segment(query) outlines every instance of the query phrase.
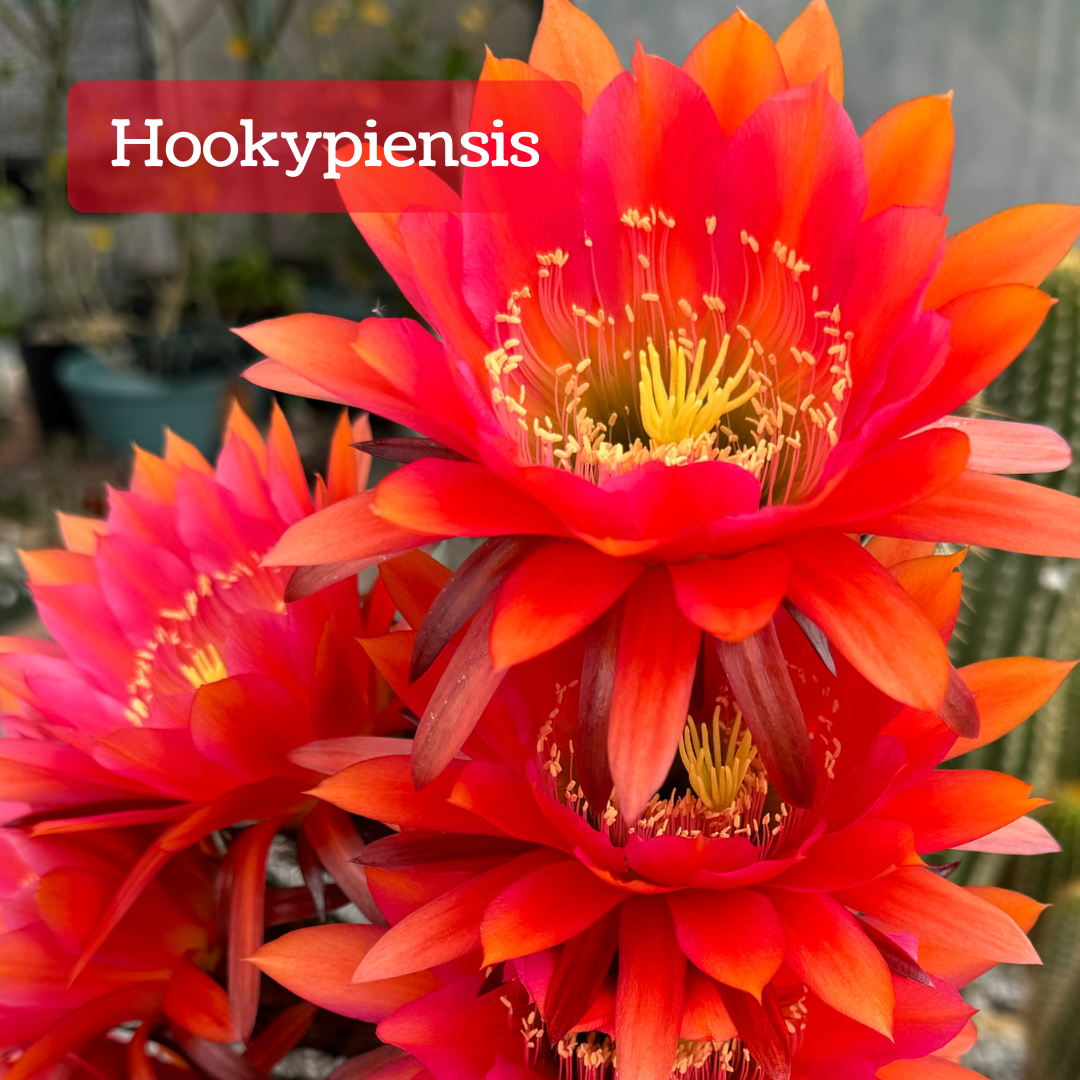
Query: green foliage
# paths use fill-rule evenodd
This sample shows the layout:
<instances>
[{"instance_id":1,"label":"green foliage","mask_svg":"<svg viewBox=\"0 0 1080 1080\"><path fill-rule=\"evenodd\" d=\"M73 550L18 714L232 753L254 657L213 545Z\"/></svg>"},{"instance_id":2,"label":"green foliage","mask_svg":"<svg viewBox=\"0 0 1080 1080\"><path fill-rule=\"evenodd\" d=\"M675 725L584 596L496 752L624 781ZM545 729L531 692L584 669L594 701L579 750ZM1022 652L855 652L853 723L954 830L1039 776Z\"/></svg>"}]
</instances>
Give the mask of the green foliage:
<instances>
[{"instance_id":1,"label":"green foliage","mask_svg":"<svg viewBox=\"0 0 1080 1080\"><path fill-rule=\"evenodd\" d=\"M1080 1074L1080 1026L1077 1022L1077 1002L1080 998L1080 879L1060 891L1054 908L1047 912L1040 924L1037 940L1044 963L1030 1013L1030 1053L1027 1069L1028 1080L1075 1080Z\"/></svg>"},{"instance_id":2,"label":"green foliage","mask_svg":"<svg viewBox=\"0 0 1080 1080\"><path fill-rule=\"evenodd\" d=\"M254 249L235 257L223 260L215 265L211 272L211 283L216 303L223 315L231 321L257 319L282 315L299 309L303 296L303 278L293 270L275 266L267 252L261 249Z\"/></svg>"},{"instance_id":3,"label":"green foliage","mask_svg":"<svg viewBox=\"0 0 1080 1080\"><path fill-rule=\"evenodd\" d=\"M1073 562L975 548L964 564L964 603L952 647L953 661L959 666L987 658L1021 654L1074 658L1080 656L1080 581ZM974 407L978 415L1048 425L1070 442L1075 456L1080 459L1080 255L1073 254L1051 276L1044 288L1058 299L1033 342L1018 359L981 394ZM1008 737L965 758L963 766L1000 769L1023 775L1046 790L1058 779L1080 778L1080 733L1069 719L1080 714L1080 679L1071 678L1051 705ZM1080 463L1075 462L1066 471L1027 478L1071 494L1080 494Z\"/></svg>"},{"instance_id":4,"label":"green foliage","mask_svg":"<svg viewBox=\"0 0 1080 1080\"><path fill-rule=\"evenodd\" d=\"M1045 965L1037 975L1030 1013L1028 1080L1075 1080L1080 1074L1080 1025L1076 1021L1080 987L1080 782L1080 676L1071 676L1053 699L1030 721L997 742L957 760L961 767L995 769L1019 775L1034 783L1035 793L1056 800L1035 815L1061 844L1061 853L1022 857L994 855L967 856L957 876L959 882L1006 885L1053 906L1041 919L1033 935ZM958 666L994 657L1026 654L1073 660L1080 657L1080 575L1075 562L976 549L965 562L963 608L951 651ZM973 404L977 415L1047 425L1062 434L1080 459L1080 254L1072 253L1043 286L1058 299L1032 344ZM1074 495L1080 494L1080 465L1075 462L1064 472L1027 478Z\"/></svg>"}]
</instances>

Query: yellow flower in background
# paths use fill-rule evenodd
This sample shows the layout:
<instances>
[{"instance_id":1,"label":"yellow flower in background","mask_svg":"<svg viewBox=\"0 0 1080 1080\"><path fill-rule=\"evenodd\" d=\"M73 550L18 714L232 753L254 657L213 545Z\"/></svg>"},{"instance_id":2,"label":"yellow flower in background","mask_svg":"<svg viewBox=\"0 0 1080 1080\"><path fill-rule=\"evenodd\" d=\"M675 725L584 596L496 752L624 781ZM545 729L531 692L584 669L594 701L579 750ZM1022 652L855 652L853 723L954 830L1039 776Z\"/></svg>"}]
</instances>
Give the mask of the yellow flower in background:
<instances>
[{"instance_id":1,"label":"yellow flower in background","mask_svg":"<svg viewBox=\"0 0 1080 1080\"><path fill-rule=\"evenodd\" d=\"M366 0L359 6L359 15L362 21L374 26L382 27L387 25L390 21L392 14L387 4L382 0Z\"/></svg>"},{"instance_id":2,"label":"yellow flower in background","mask_svg":"<svg viewBox=\"0 0 1080 1080\"><path fill-rule=\"evenodd\" d=\"M225 52L231 59L239 61L247 60L251 54L251 47L249 39L243 35L233 35L227 39L224 45Z\"/></svg>"}]
</instances>

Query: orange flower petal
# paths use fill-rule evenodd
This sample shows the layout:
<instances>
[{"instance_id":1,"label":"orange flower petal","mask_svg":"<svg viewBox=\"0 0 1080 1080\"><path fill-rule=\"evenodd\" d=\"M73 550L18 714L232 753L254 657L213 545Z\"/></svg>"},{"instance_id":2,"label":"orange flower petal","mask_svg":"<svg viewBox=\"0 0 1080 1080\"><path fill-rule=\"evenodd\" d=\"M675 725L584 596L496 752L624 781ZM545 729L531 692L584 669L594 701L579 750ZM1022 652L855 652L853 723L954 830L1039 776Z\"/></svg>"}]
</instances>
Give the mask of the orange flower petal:
<instances>
[{"instance_id":1,"label":"orange flower petal","mask_svg":"<svg viewBox=\"0 0 1080 1080\"><path fill-rule=\"evenodd\" d=\"M623 70L615 49L602 30L594 20L567 0L545 0L542 17L529 55L529 64L554 78L575 84L581 90L583 108L588 111L603 88Z\"/></svg>"},{"instance_id":2,"label":"orange flower petal","mask_svg":"<svg viewBox=\"0 0 1080 1080\"><path fill-rule=\"evenodd\" d=\"M666 899L674 921L679 947L698 968L725 984L747 992L760 1000L762 990L783 963L785 948L784 931L775 908L763 894L748 889L725 891L686 890L669 894ZM740 927L738 936L731 933L731 927Z\"/></svg>"},{"instance_id":3,"label":"orange flower petal","mask_svg":"<svg viewBox=\"0 0 1080 1080\"><path fill-rule=\"evenodd\" d=\"M483 913L494 898L513 882L539 868L563 858L562 854L546 849L538 849L519 856L443 894L399 921L373 947L362 960L353 977L356 982L381 980L421 971L458 958L480 947L480 924Z\"/></svg>"},{"instance_id":4,"label":"orange flower petal","mask_svg":"<svg viewBox=\"0 0 1080 1080\"><path fill-rule=\"evenodd\" d=\"M424 971L397 978L358 984L350 981L358 965L386 931L378 926L331 924L296 930L262 946L250 961L261 971L288 989L322 1007L339 1014L371 1022L380 1020L407 1002L438 988L439 982L430 972Z\"/></svg>"},{"instance_id":5,"label":"orange flower petal","mask_svg":"<svg viewBox=\"0 0 1080 1080\"><path fill-rule=\"evenodd\" d=\"M653 1080L668 1073L675 1054L684 1005L686 960L678 946L671 917L662 898L638 896L630 899L621 909L619 940L619 973L616 1003L615 1037L620 1050L619 1074L624 1080Z\"/></svg>"},{"instance_id":6,"label":"orange flower petal","mask_svg":"<svg viewBox=\"0 0 1080 1080\"><path fill-rule=\"evenodd\" d=\"M906 507L864 524L868 532L906 533L914 537L936 536L945 542L983 546L1029 554L1073 558L1080 557L1080 499L1056 490L1001 476L966 471L945 488Z\"/></svg>"},{"instance_id":7,"label":"orange flower petal","mask_svg":"<svg viewBox=\"0 0 1080 1080\"><path fill-rule=\"evenodd\" d=\"M684 618L675 601L665 570L655 569L639 577L627 594L619 641L608 732L608 750L611 772L624 816L633 822L663 781L671 765L686 719L700 642L700 632Z\"/></svg>"},{"instance_id":8,"label":"orange flower petal","mask_svg":"<svg viewBox=\"0 0 1080 1080\"><path fill-rule=\"evenodd\" d=\"M692 1041L712 1040L720 1043L738 1037L738 1029L724 1005L714 980L691 964L687 969L684 1009L680 1030L680 1038Z\"/></svg>"},{"instance_id":9,"label":"orange flower petal","mask_svg":"<svg viewBox=\"0 0 1080 1080\"><path fill-rule=\"evenodd\" d=\"M644 569L643 565L606 556L583 544L571 542L557 542L546 545L519 562L506 578L499 592L491 629L490 650L496 670L502 670L531 659L564 642L588 626L616 602Z\"/></svg>"},{"instance_id":10,"label":"orange flower petal","mask_svg":"<svg viewBox=\"0 0 1080 1080\"><path fill-rule=\"evenodd\" d=\"M684 614L693 624L723 640L740 641L761 630L771 619L786 591L790 573L790 561L781 550L763 547L729 559L707 559L668 567L677 601Z\"/></svg>"},{"instance_id":11,"label":"orange flower petal","mask_svg":"<svg viewBox=\"0 0 1080 1080\"><path fill-rule=\"evenodd\" d=\"M932 555L907 560L889 567L889 571L938 631L945 643L950 639L957 618L961 597L962 575L956 571L966 555L966 549L954 555Z\"/></svg>"},{"instance_id":12,"label":"orange flower petal","mask_svg":"<svg viewBox=\"0 0 1080 1080\"><path fill-rule=\"evenodd\" d=\"M403 528L372 512L376 492L372 490L338 501L316 514L301 520L288 530L264 558L263 566L284 566L328 565L341 562L380 557L416 548L431 541L434 537Z\"/></svg>"},{"instance_id":13,"label":"orange flower petal","mask_svg":"<svg viewBox=\"0 0 1080 1080\"><path fill-rule=\"evenodd\" d=\"M935 310L964 293L997 285L1010 284L1039 285L1064 257L1080 234L1080 206L1061 204L1030 204L1005 210L951 237L947 244L945 259L929 289L924 304L926 309Z\"/></svg>"},{"instance_id":14,"label":"orange flower petal","mask_svg":"<svg viewBox=\"0 0 1080 1080\"><path fill-rule=\"evenodd\" d=\"M922 854L949 849L991 833L1045 804L1047 800L1029 798L1031 785L1005 774L981 770L936 770L890 801L883 812L909 822L914 832L916 851Z\"/></svg>"},{"instance_id":15,"label":"orange flower petal","mask_svg":"<svg viewBox=\"0 0 1080 1080\"><path fill-rule=\"evenodd\" d=\"M789 84L795 86L809 83L827 71L829 90L838 102L842 102L844 89L843 59L839 34L825 0L811 0L807 7L782 33L776 44Z\"/></svg>"},{"instance_id":16,"label":"orange flower petal","mask_svg":"<svg viewBox=\"0 0 1080 1080\"><path fill-rule=\"evenodd\" d=\"M812 992L837 1011L891 1039L895 997L889 969L880 952L861 929L857 920L839 903L827 896L813 893L792 894L781 890L772 890L769 894L782 922L787 942L786 960L794 973Z\"/></svg>"},{"instance_id":17,"label":"orange flower petal","mask_svg":"<svg viewBox=\"0 0 1080 1080\"><path fill-rule=\"evenodd\" d=\"M683 69L704 89L725 133L730 134L767 98L786 89L788 84L780 58L768 32L738 9L731 17L715 26L695 45L683 65Z\"/></svg>"},{"instance_id":18,"label":"orange flower petal","mask_svg":"<svg viewBox=\"0 0 1080 1080\"><path fill-rule=\"evenodd\" d=\"M944 698L949 678L948 656L934 627L892 577L856 543L840 534L821 532L807 534L784 546L792 560L793 572L788 594L793 603L821 627L832 642L867 679L894 699L930 711L936 711Z\"/></svg>"},{"instance_id":19,"label":"orange flower petal","mask_svg":"<svg viewBox=\"0 0 1080 1080\"><path fill-rule=\"evenodd\" d=\"M952 92L948 94L922 97L898 105L887 112L870 126L861 138L869 183L869 200L865 216L871 217L894 205L929 207L940 213L944 207L949 185L954 142L954 130L951 110Z\"/></svg>"},{"instance_id":20,"label":"orange flower petal","mask_svg":"<svg viewBox=\"0 0 1080 1080\"><path fill-rule=\"evenodd\" d=\"M838 894L838 899L846 905L927 940L974 954L997 962L1038 963L1038 957L1029 940L1011 917L969 890L959 887L923 867L903 867L873 882Z\"/></svg>"},{"instance_id":21,"label":"orange flower petal","mask_svg":"<svg viewBox=\"0 0 1080 1080\"><path fill-rule=\"evenodd\" d=\"M975 696L980 712L981 727L979 736L974 739L958 739L945 760L949 760L999 739L1027 719L1047 702L1075 666L1076 661L1059 661L1035 657L1021 656L980 661L959 670Z\"/></svg>"},{"instance_id":22,"label":"orange flower petal","mask_svg":"<svg viewBox=\"0 0 1080 1080\"><path fill-rule=\"evenodd\" d=\"M970 399L996 377L1032 339L1054 301L1042 291L1027 285L1001 285L965 294L945 305L939 313L951 322L952 349L941 371L905 412L894 428L899 434L936 421Z\"/></svg>"},{"instance_id":23,"label":"orange flower petal","mask_svg":"<svg viewBox=\"0 0 1080 1080\"><path fill-rule=\"evenodd\" d=\"M489 965L539 952L570 940L628 897L628 893L603 882L574 857L542 868L516 881L492 900L485 911L480 926L480 937L484 952L483 965Z\"/></svg>"}]
</instances>

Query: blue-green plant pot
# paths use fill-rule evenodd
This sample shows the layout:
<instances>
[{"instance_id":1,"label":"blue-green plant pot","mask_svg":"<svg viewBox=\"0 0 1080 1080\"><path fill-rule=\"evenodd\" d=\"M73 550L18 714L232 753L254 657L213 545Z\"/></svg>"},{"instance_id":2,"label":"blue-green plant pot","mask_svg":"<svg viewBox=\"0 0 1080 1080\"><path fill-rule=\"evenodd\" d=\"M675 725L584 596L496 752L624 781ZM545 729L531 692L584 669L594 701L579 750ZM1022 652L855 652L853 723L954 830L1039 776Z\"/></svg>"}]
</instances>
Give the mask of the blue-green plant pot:
<instances>
[{"instance_id":1,"label":"blue-green plant pot","mask_svg":"<svg viewBox=\"0 0 1080 1080\"><path fill-rule=\"evenodd\" d=\"M108 367L95 357L83 352L71 352L58 364L57 379L67 393L87 432L119 456L129 454L133 443L151 452L160 453L164 446L164 431L167 427L193 444L208 458L215 453L220 441L226 393L231 379L224 373L203 374L186 380L165 380L140 371L118 371Z\"/></svg>"}]
</instances>

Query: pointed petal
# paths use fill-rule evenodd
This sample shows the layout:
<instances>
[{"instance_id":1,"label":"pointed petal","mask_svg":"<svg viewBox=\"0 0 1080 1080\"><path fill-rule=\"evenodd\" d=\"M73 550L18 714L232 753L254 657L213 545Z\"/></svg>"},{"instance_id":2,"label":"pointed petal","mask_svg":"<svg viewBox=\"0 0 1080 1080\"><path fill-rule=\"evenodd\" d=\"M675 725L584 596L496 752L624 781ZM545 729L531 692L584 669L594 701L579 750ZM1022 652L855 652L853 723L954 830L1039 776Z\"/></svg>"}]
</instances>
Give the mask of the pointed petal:
<instances>
[{"instance_id":1,"label":"pointed petal","mask_svg":"<svg viewBox=\"0 0 1080 1080\"><path fill-rule=\"evenodd\" d=\"M269 820L247 828L231 846L232 876L229 913L228 983L232 1017L240 1036L245 1042L249 1040L255 1023L259 1000L260 971L249 960L263 943L266 879L266 860L270 845L280 825L281 820Z\"/></svg>"},{"instance_id":2,"label":"pointed petal","mask_svg":"<svg viewBox=\"0 0 1080 1080\"><path fill-rule=\"evenodd\" d=\"M612 696L615 682L618 645L621 633L623 606L621 601L593 624L585 636L579 697L577 734L578 780L589 804L594 807L606 806L614 787L608 755L608 741Z\"/></svg>"},{"instance_id":3,"label":"pointed petal","mask_svg":"<svg viewBox=\"0 0 1080 1080\"><path fill-rule=\"evenodd\" d=\"M882 812L908 822L914 831L916 851L923 854L950 849L992 833L1045 804L1046 800L1030 799L1031 785L1008 775L982 770L947 769L933 771L913 786L891 799Z\"/></svg>"},{"instance_id":4,"label":"pointed petal","mask_svg":"<svg viewBox=\"0 0 1080 1080\"><path fill-rule=\"evenodd\" d=\"M762 630L771 620L786 592L790 571L790 561L780 549L761 548L730 559L706 559L668 567L677 601L687 619L715 637L728 641L740 641Z\"/></svg>"},{"instance_id":5,"label":"pointed petal","mask_svg":"<svg viewBox=\"0 0 1080 1080\"><path fill-rule=\"evenodd\" d=\"M536 871L516 881L496 897L485 910L480 928L480 938L484 950L483 965L490 966L505 960L526 956L564 943L587 930L589 926L625 899L628 894L605 883L575 859L567 859Z\"/></svg>"},{"instance_id":6,"label":"pointed petal","mask_svg":"<svg viewBox=\"0 0 1080 1080\"><path fill-rule=\"evenodd\" d=\"M330 316L302 314L263 321L235 331L250 345L304 380L315 383L334 398L418 430L457 450L468 450L472 423L452 380L442 345L415 320L374 317L358 323ZM252 382L260 374L257 368L247 371Z\"/></svg>"},{"instance_id":7,"label":"pointed petal","mask_svg":"<svg viewBox=\"0 0 1080 1080\"><path fill-rule=\"evenodd\" d=\"M809 83L827 71L829 90L839 103L843 101L844 87L843 61L839 34L825 0L812 0L805 9L785 30L777 41L777 48L790 85L795 86Z\"/></svg>"},{"instance_id":8,"label":"pointed petal","mask_svg":"<svg viewBox=\"0 0 1080 1080\"><path fill-rule=\"evenodd\" d=\"M773 889L769 894L782 921L787 943L786 959L795 974L815 994L837 1011L886 1036L892 1038L895 998L889 969L880 953L861 930L859 922L839 903L827 896L810 893L795 894Z\"/></svg>"},{"instance_id":9,"label":"pointed petal","mask_svg":"<svg viewBox=\"0 0 1080 1080\"><path fill-rule=\"evenodd\" d=\"M618 946L619 912L613 911L597 920L573 939L569 940L559 953L548 986L543 1008L550 1039L556 1043L583 1018L605 982Z\"/></svg>"},{"instance_id":10,"label":"pointed petal","mask_svg":"<svg viewBox=\"0 0 1080 1080\"><path fill-rule=\"evenodd\" d=\"M950 677L947 653L934 627L891 576L855 542L840 534L822 531L807 533L785 546L794 567L788 596L821 627L831 641L871 683L894 699L928 711L936 711L944 699Z\"/></svg>"},{"instance_id":11,"label":"pointed petal","mask_svg":"<svg viewBox=\"0 0 1080 1080\"><path fill-rule=\"evenodd\" d=\"M935 627L945 643L951 637L956 621L961 600L962 576L958 570L967 553L963 550L955 555L927 555L906 560L889 566L889 572Z\"/></svg>"},{"instance_id":12,"label":"pointed petal","mask_svg":"<svg viewBox=\"0 0 1080 1080\"><path fill-rule=\"evenodd\" d=\"M99 519L68 514L58 511L57 516L58 527L65 547L73 553L93 556L96 550L98 537L106 533L108 528L107 523Z\"/></svg>"},{"instance_id":13,"label":"pointed petal","mask_svg":"<svg viewBox=\"0 0 1080 1080\"><path fill-rule=\"evenodd\" d=\"M503 836L502 832L477 816L452 805L447 801L461 766L460 761L419 792L411 782L409 757L403 756L379 757L352 766L323 781L311 793L350 813L379 820L397 827L436 829L465 833ZM402 742L407 753L409 742Z\"/></svg>"},{"instance_id":14,"label":"pointed petal","mask_svg":"<svg viewBox=\"0 0 1080 1080\"><path fill-rule=\"evenodd\" d=\"M1080 499L1060 491L1002 476L966 471L942 490L867 524L868 531L922 538L930 535L942 541L995 548L1027 554L1075 558L1080 556Z\"/></svg>"},{"instance_id":15,"label":"pointed petal","mask_svg":"<svg viewBox=\"0 0 1080 1080\"><path fill-rule=\"evenodd\" d=\"M714 980L692 965L688 965L683 1017L681 1023L680 1038L692 1041L712 1040L718 1042L724 1042L738 1037L738 1029L725 1008Z\"/></svg>"},{"instance_id":16,"label":"pointed petal","mask_svg":"<svg viewBox=\"0 0 1080 1080\"><path fill-rule=\"evenodd\" d=\"M871 217L892 206L926 206L940 213L944 207L948 191L954 143L951 93L917 98L895 106L873 123L860 138L870 186L870 198L865 217Z\"/></svg>"},{"instance_id":17,"label":"pointed petal","mask_svg":"<svg viewBox=\"0 0 1080 1080\"><path fill-rule=\"evenodd\" d=\"M366 486L371 460L370 456L353 448L352 444L371 437L370 422L365 415L358 419L355 426L349 423L348 409L344 409L340 416L332 437L328 459L326 482L329 502L339 502L363 491Z\"/></svg>"},{"instance_id":18,"label":"pointed petal","mask_svg":"<svg viewBox=\"0 0 1080 1080\"><path fill-rule=\"evenodd\" d=\"M619 972L616 1003L615 1038L620 1050L619 1071L624 1080L664 1080L669 1076L677 1045L683 1010L685 987L686 960L678 946L673 923L663 898L637 896L627 901L621 911L619 938Z\"/></svg>"},{"instance_id":19,"label":"pointed petal","mask_svg":"<svg viewBox=\"0 0 1080 1080\"><path fill-rule=\"evenodd\" d=\"M366 845L348 815L336 807L320 802L304 818L303 830L319 860L338 885L371 923L381 924L384 920L369 892L364 868L356 863Z\"/></svg>"},{"instance_id":20,"label":"pointed petal","mask_svg":"<svg viewBox=\"0 0 1080 1080\"><path fill-rule=\"evenodd\" d=\"M969 890L960 887L921 867L903 867L871 883L838 894L838 899L848 906L885 921L892 927L916 935L921 939L975 954L997 962L1038 963L1038 957L1027 938L1010 917Z\"/></svg>"},{"instance_id":21,"label":"pointed petal","mask_svg":"<svg viewBox=\"0 0 1080 1080\"><path fill-rule=\"evenodd\" d=\"M729 135L746 120L765 99L788 88L788 83L779 54L767 32L738 9L731 17L715 26L696 44L683 64L683 68L705 91L723 131Z\"/></svg>"},{"instance_id":22,"label":"pointed petal","mask_svg":"<svg viewBox=\"0 0 1080 1080\"><path fill-rule=\"evenodd\" d=\"M608 731L608 753L611 770L623 814L633 822L663 781L673 760L686 719L700 643L700 632L684 619L676 604L666 572L656 568L639 577L626 596L618 649Z\"/></svg>"},{"instance_id":23,"label":"pointed petal","mask_svg":"<svg viewBox=\"0 0 1080 1080\"><path fill-rule=\"evenodd\" d=\"M764 895L749 889L726 891L685 890L669 894L666 899L672 915L680 948L698 968L725 984L747 992L760 1000L762 990L783 963L785 950L784 931L775 908ZM731 927L739 927L738 935L731 934Z\"/></svg>"},{"instance_id":24,"label":"pointed petal","mask_svg":"<svg viewBox=\"0 0 1080 1080\"><path fill-rule=\"evenodd\" d=\"M965 403L1003 371L1032 339L1054 301L1046 294L1030 286L1009 284L996 286L964 294L940 308L940 315L951 323L951 350L941 370L896 421L895 430L901 433L935 422Z\"/></svg>"},{"instance_id":25,"label":"pointed petal","mask_svg":"<svg viewBox=\"0 0 1080 1080\"><path fill-rule=\"evenodd\" d=\"M1056 853L1062 850L1060 845L1042 824L1030 817L1022 817L969 843L955 845L957 850L974 851L1015 855L1026 855Z\"/></svg>"},{"instance_id":26,"label":"pointed petal","mask_svg":"<svg viewBox=\"0 0 1080 1080\"><path fill-rule=\"evenodd\" d=\"M513 882L548 864L566 858L559 853L544 849L536 849L513 859L461 885L456 886L397 922L373 947L360 964L353 979L359 982L390 978L426 969L458 958L481 946L480 926L484 911L496 896Z\"/></svg>"},{"instance_id":27,"label":"pointed petal","mask_svg":"<svg viewBox=\"0 0 1080 1080\"><path fill-rule=\"evenodd\" d=\"M264 558L263 564L269 566L304 566L368 560L374 557L400 553L433 541L437 538L400 527L373 513L375 491L368 491L337 502L318 513L300 520L285 533Z\"/></svg>"},{"instance_id":28,"label":"pointed petal","mask_svg":"<svg viewBox=\"0 0 1080 1080\"><path fill-rule=\"evenodd\" d=\"M497 672L491 657L489 642L495 607L495 597L489 597L474 618L460 645L452 657L433 694L414 737L412 757L412 775L417 788L422 788L442 772L464 744L505 675L505 670Z\"/></svg>"},{"instance_id":29,"label":"pointed petal","mask_svg":"<svg viewBox=\"0 0 1080 1080\"><path fill-rule=\"evenodd\" d=\"M945 760L949 760L1001 738L1029 717L1047 702L1075 666L1076 661L1059 661L1027 656L986 660L960 669L961 675L975 696L979 706L981 725L979 736L974 739L958 739Z\"/></svg>"},{"instance_id":30,"label":"pointed petal","mask_svg":"<svg viewBox=\"0 0 1080 1080\"><path fill-rule=\"evenodd\" d=\"M926 296L925 307L934 311L964 293L1004 284L1039 285L1064 257L1080 234L1080 206L1053 204L1031 204L1008 209L954 235L948 242L944 261Z\"/></svg>"},{"instance_id":31,"label":"pointed petal","mask_svg":"<svg viewBox=\"0 0 1080 1080\"><path fill-rule=\"evenodd\" d=\"M252 959L253 965L283 986L320 1007L343 1015L370 1022L379 1021L406 1003L438 987L438 980L430 972L422 971L396 978L358 983L350 981L357 967L385 932L382 928L359 925L332 924L296 930L262 946Z\"/></svg>"},{"instance_id":32,"label":"pointed petal","mask_svg":"<svg viewBox=\"0 0 1080 1080\"><path fill-rule=\"evenodd\" d=\"M522 537L509 536L490 538L468 556L435 598L418 628L414 642L409 674L410 681L415 682L425 674L449 642L476 612L503 580L513 565L530 549L532 541Z\"/></svg>"},{"instance_id":33,"label":"pointed petal","mask_svg":"<svg viewBox=\"0 0 1080 1080\"><path fill-rule=\"evenodd\" d=\"M518 534L565 535L566 529L557 518L519 487L497 476L480 464L429 458L403 466L386 477L375 490L374 512L403 528L439 535L489 536Z\"/></svg>"},{"instance_id":34,"label":"pointed petal","mask_svg":"<svg viewBox=\"0 0 1080 1080\"><path fill-rule=\"evenodd\" d=\"M545 0L542 17L529 55L529 64L555 79L573 83L580 89L584 110L590 110L601 90L623 70L614 47L594 20L567 0Z\"/></svg>"},{"instance_id":35,"label":"pointed petal","mask_svg":"<svg viewBox=\"0 0 1080 1080\"><path fill-rule=\"evenodd\" d=\"M555 542L543 546L519 560L500 586L491 629L490 650L496 670L502 670L534 658L574 636L606 612L626 591L644 570L644 565L604 555L578 542Z\"/></svg>"},{"instance_id":36,"label":"pointed petal","mask_svg":"<svg viewBox=\"0 0 1080 1080\"><path fill-rule=\"evenodd\" d=\"M814 799L816 772L813 753L805 720L774 625L771 621L760 632L740 642L732 643L716 640L716 646L733 695L745 715L758 752L768 771L770 782L775 785L783 798L794 806L810 807Z\"/></svg>"},{"instance_id":37,"label":"pointed petal","mask_svg":"<svg viewBox=\"0 0 1080 1080\"><path fill-rule=\"evenodd\" d=\"M968 437L971 451L966 466L974 471L1001 474L1025 474L1061 471L1072 463L1072 453L1069 445L1060 435L1045 426L990 420L973 417L947 416L936 422L932 427L948 427L963 431Z\"/></svg>"},{"instance_id":38,"label":"pointed petal","mask_svg":"<svg viewBox=\"0 0 1080 1080\"><path fill-rule=\"evenodd\" d=\"M789 1080L791 1073L791 1061L792 1051L784 1017L770 991L766 988L759 1003L751 994L719 983L718 988L723 1004L737 1027L740 1037L758 1065L765 1080Z\"/></svg>"}]
</instances>

